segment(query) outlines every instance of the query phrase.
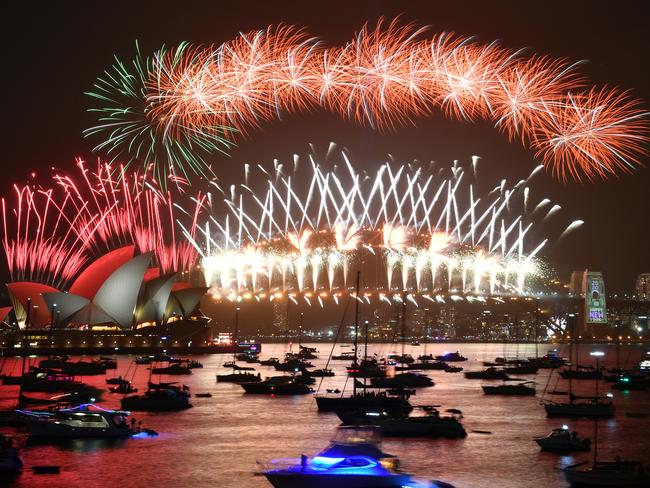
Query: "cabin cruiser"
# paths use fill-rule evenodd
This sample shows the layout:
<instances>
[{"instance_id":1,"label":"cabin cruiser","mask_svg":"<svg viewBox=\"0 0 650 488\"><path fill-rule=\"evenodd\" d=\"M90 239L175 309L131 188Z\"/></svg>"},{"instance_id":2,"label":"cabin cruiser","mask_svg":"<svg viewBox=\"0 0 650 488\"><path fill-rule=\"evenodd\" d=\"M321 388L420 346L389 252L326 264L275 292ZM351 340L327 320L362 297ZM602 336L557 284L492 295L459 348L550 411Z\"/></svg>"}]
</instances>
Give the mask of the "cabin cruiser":
<instances>
[{"instance_id":1,"label":"cabin cruiser","mask_svg":"<svg viewBox=\"0 0 650 488\"><path fill-rule=\"evenodd\" d=\"M135 395L121 399L121 405L123 409L131 411L177 411L193 407L189 402L190 395L188 387L184 386L180 387L173 383L165 383L155 384L150 382L148 390L141 395Z\"/></svg>"},{"instance_id":2,"label":"cabin cruiser","mask_svg":"<svg viewBox=\"0 0 650 488\"><path fill-rule=\"evenodd\" d=\"M353 362L347 369L347 373L354 378L377 378L386 376L386 367L379 364L376 358L364 358L357 364Z\"/></svg>"},{"instance_id":3,"label":"cabin cruiser","mask_svg":"<svg viewBox=\"0 0 650 488\"><path fill-rule=\"evenodd\" d=\"M443 486L432 483L421 484L413 480L410 475L400 471L397 458L386 453L381 450L379 435L375 429L367 428L344 428L339 430L337 436L326 449L311 457L302 454L301 459L272 461L262 473L275 488L396 488L426 486L430 487Z\"/></svg>"},{"instance_id":4,"label":"cabin cruiser","mask_svg":"<svg viewBox=\"0 0 650 488\"><path fill-rule=\"evenodd\" d=\"M317 352L318 354L318 352L317 348L304 346L300 345L299 347L299 351L297 354L298 357L302 359L317 359L318 357Z\"/></svg>"},{"instance_id":5,"label":"cabin cruiser","mask_svg":"<svg viewBox=\"0 0 650 488\"><path fill-rule=\"evenodd\" d=\"M287 353L284 362L273 365L276 371L288 372L292 372L303 371L309 368L313 367L313 364L306 360L298 356L291 353Z\"/></svg>"},{"instance_id":6,"label":"cabin cruiser","mask_svg":"<svg viewBox=\"0 0 650 488\"><path fill-rule=\"evenodd\" d=\"M419 360L417 361L433 361L434 359L433 355L431 354L422 354L424 355L419 355L417 359Z\"/></svg>"},{"instance_id":7,"label":"cabin cruiser","mask_svg":"<svg viewBox=\"0 0 650 488\"><path fill-rule=\"evenodd\" d=\"M386 359L390 362L392 362L402 364L410 364L415 362L415 359L409 354L400 354L392 353L387 355Z\"/></svg>"},{"instance_id":8,"label":"cabin cruiser","mask_svg":"<svg viewBox=\"0 0 650 488\"><path fill-rule=\"evenodd\" d=\"M563 469L566 479L572 486L589 487L600 487L640 488L650 486L650 475L641 463L636 461L617 460L613 461L598 461L593 463L585 462L578 463L567 467Z\"/></svg>"},{"instance_id":9,"label":"cabin cruiser","mask_svg":"<svg viewBox=\"0 0 650 488\"><path fill-rule=\"evenodd\" d=\"M458 351L454 352L446 352L442 355L436 356L435 359L439 361L452 362L460 362L465 361L468 359L466 357L462 356Z\"/></svg>"},{"instance_id":10,"label":"cabin cruiser","mask_svg":"<svg viewBox=\"0 0 650 488\"><path fill-rule=\"evenodd\" d=\"M30 436L39 437L74 438L97 438L124 437L132 435L134 431L128 425L129 412L104 409L94 404L84 404L75 407L49 411L17 410L25 419Z\"/></svg>"},{"instance_id":11,"label":"cabin cruiser","mask_svg":"<svg viewBox=\"0 0 650 488\"><path fill-rule=\"evenodd\" d=\"M37 366L42 369L59 369L70 359L66 354L62 356L50 356L46 359L40 360Z\"/></svg>"},{"instance_id":12,"label":"cabin cruiser","mask_svg":"<svg viewBox=\"0 0 650 488\"><path fill-rule=\"evenodd\" d=\"M294 376L275 376L259 382L241 383L240 386L244 389L246 393L257 394L288 395L308 394L314 391L302 381Z\"/></svg>"},{"instance_id":13,"label":"cabin cruiser","mask_svg":"<svg viewBox=\"0 0 650 488\"><path fill-rule=\"evenodd\" d=\"M80 361L82 360L74 362L64 362L60 368L62 373L72 375L84 376L95 375L101 375L106 373L107 368L104 363L96 361Z\"/></svg>"},{"instance_id":14,"label":"cabin cruiser","mask_svg":"<svg viewBox=\"0 0 650 488\"><path fill-rule=\"evenodd\" d=\"M470 379L494 379L509 380L511 379L506 372L502 369L498 369L493 367L488 368L480 371L468 371L464 373L465 378Z\"/></svg>"},{"instance_id":15,"label":"cabin cruiser","mask_svg":"<svg viewBox=\"0 0 650 488\"><path fill-rule=\"evenodd\" d=\"M317 369L310 371L306 371L302 373L305 375L311 377L330 377L335 376L335 373L330 369L323 368L321 369Z\"/></svg>"},{"instance_id":16,"label":"cabin cruiser","mask_svg":"<svg viewBox=\"0 0 650 488\"><path fill-rule=\"evenodd\" d=\"M191 368L175 363L166 367L162 367L152 368L152 374L157 374L178 375L187 375L192 374Z\"/></svg>"},{"instance_id":17,"label":"cabin cruiser","mask_svg":"<svg viewBox=\"0 0 650 488\"><path fill-rule=\"evenodd\" d=\"M587 451L590 450L591 442L589 438L580 438L576 431L570 432L568 426L565 425L560 428L553 429L553 431L547 436L534 438L535 442L545 451L558 452Z\"/></svg>"},{"instance_id":18,"label":"cabin cruiser","mask_svg":"<svg viewBox=\"0 0 650 488\"><path fill-rule=\"evenodd\" d=\"M223 367L228 368L239 371L255 371L255 367L245 366L241 366L237 365L234 361L229 361L224 363L223 362Z\"/></svg>"},{"instance_id":19,"label":"cabin cruiser","mask_svg":"<svg viewBox=\"0 0 650 488\"><path fill-rule=\"evenodd\" d=\"M414 409L422 413L421 415L409 415L409 413L392 413L381 410L375 410L344 412L336 412L344 425L370 425L377 426L385 437L438 437L455 438L466 437L467 434L460 421L462 415L459 410L453 409L447 410L451 415L441 416L439 411L434 406L419 406Z\"/></svg>"},{"instance_id":20,"label":"cabin cruiser","mask_svg":"<svg viewBox=\"0 0 650 488\"><path fill-rule=\"evenodd\" d=\"M450 366L446 363L442 361L424 360L419 360L415 362L408 365L408 370L447 370Z\"/></svg>"},{"instance_id":21,"label":"cabin cruiser","mask_svg":"<svg viewBox=\"0 0 650 488\"><path fill-rule=\"evenodd\" d=\"M247 371L234 371L233 373L227 374L216 374L216 382L227 382L239 384L244 383L258 382L261 381L261 376L259 373L255 374Z\"/></svg>"},{"instance_id":22,"label":"cabin cruiser","mask_svg":"<svg viewBox=\"0 0 650 488\"><path fill-rule=\"evenodd\" d=\"M496 395L527 395L532 396L536 394L535 383L531 381L525 381L527 382L515 383L504 383L501 385L483 385L482 388L485 394Z\"/></svg>"},{"instance_id":23,"label":"cabin cruiser","mask_svg":"<svg viewBox=\"0 0 650 488\"><path fill-rule=\"evenodd\" d=\"M575 369L571 368L565 369L559 373L563 379L584 380L597 380L603 377L602 371L589 367L580 366L578 365Z\"/></svg>"},{"instance_id":24,"label":"cabin cruiser","mask_svg":"<svg viewBox=\"0 0 650 488\"><path fill-rule=\"evenodd\" d=\"M0 474L5 476L19 473L22 469L23 463L18 454L18 450L14 446L13 439L0 433Z\"/></svg>"}]
</instances>

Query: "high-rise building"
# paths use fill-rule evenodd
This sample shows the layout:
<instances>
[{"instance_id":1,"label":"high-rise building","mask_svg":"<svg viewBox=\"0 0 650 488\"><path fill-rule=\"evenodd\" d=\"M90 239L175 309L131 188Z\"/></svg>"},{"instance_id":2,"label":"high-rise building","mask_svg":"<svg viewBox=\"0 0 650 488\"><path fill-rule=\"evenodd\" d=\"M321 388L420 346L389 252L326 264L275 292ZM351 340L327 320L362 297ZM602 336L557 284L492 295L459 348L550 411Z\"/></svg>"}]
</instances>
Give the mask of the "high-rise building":
<instances>
[{"instance_id":1,"label":"high-rise building","mask_svg":"<svg viewBox=\"0 0 650 488\"><path fill-rule=\"evenodd\" d=\"M569 293L575 296L583 296L583 281L586 270L584 271L573 271L571 275L569 286Z\"/></svg>"},{"instance_id":2,"label":"high-rise building","mask_svg":"<svg viewBox=\"0 0 650 488\"><path fill-rule=\"evenodd\" d=\"M643 273L638 275L635 286L635 292L638 299L646 300L650 300L650 273Z\"/></svg>"}]
</instances>

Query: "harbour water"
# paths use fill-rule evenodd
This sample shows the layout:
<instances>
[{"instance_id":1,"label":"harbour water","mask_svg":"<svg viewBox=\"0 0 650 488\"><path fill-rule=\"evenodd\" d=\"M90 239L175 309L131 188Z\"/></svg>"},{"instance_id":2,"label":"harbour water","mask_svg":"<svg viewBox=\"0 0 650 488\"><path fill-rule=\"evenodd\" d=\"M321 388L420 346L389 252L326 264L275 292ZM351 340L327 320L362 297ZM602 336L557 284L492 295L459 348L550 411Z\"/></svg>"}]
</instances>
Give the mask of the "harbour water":
<instances>
[{"instance_id":1,"label":"harbour water","mask_svg":"<svg viewBox=\"0 0 650 488\"><path fill-rule=\"evenodd\" d=\"M191 387L192 393L211 392L212 398L192 398L193 408L177 413L133 413L144 426L159 431L159 436L112 441L80 440L56 443L28 440L24 434L9 428L0 428L17 436L25 466L24 473L15 479L14 486L27 488L90 487L133 487L166 486L263 488L270 486L264 477L254 475L260 468L259 462L282 458L298 458L301 453L312 454L323 448L336 431L339 421L335 414L318 413L313 396L279 397L245 394L239 385L215 382L215 373L227 371L220 365L233 358L226 355L194 356L205 366L189 376L154 376L153 381L178 381ZM547 419L539 398L545 387L567 389L555 371L549 382L550 370L541 370L537 375L525 377L536 381L538 393L533 397L485 396L481 390L482 380L466 380L462 373L426 372L435 382L435 387L419 389L411 401L417 405L440 405L440 411L450 408L461 409L468 436L464 439L403 440L385 439L384 450L399 457L404 470L418 478L444 480L459 488L491 488L566 487L560 468L592 457L592 452L563 456L541 452L532 439L564 424L593 439L594 420ZM615 418L598 421L599 457L605 459L618 455L650 462L650 422L649 418L629 417L628 413L650 413L650 391L613 391L610 384L600 381L600 392L613 392L616 411ZM535 355L535 344L430 344L426 353L440 354L458 350L470 360L459 364L467 370L482 369L482 362L502 355L526 357ZM585 345L580 347L580 364L592 364L589 352L599 350L606 354L601 364L614 367L619 359L622 368L636 365L645 354L646 347ZM148 366L134 366L132 356L119 356L118 369L106 374L127 376L141 392L149 379ZM337 376L317 380L314 389L345 388L345 361L332 361L329 365ZM0 408L7 409L14 405L18 386L0 386ZM61 473L56 475L34 475L28 467L37 464L61 465ZM282 344L263 344L262 358L283 356L289 346ZM383 356L391 352L401 352L401 346L394 344L369 344L369 353ZM308 344L319 349L319 359L311 361L317 367L324 367L332 348L332 344ZM594 394L594 381L574 381L576 394ZM12 357L5 362L3 374L19 374L21 359ZM105 392L101 406L118 408L121 395ZM84 382L106 388L104 376L83 377ZM404 347L414 357L424 353L425 345ZM255 366L262 376L278 374L270 367ZM554 346L540 345L537 350L541 356ZM568 356L568 346L560 346L559 353Z\"/></svg>"}]
</instances>

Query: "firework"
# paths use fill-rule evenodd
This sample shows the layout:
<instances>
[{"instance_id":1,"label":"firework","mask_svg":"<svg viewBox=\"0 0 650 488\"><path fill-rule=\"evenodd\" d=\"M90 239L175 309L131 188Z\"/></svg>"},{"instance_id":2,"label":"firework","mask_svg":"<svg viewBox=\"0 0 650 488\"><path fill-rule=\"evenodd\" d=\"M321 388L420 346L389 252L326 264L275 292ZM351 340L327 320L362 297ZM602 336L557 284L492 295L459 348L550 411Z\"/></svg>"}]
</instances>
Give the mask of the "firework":
<instances>
[{"instance_id":1,"label":"firework","mask_svg":"<svg viewBox=\"0 0 650 488\"><path fill-rule=\"evenodd\" d=\"M6 199L2 198L3 246L12 280L26 280L50 284L59 288L74 278L90 259L122 246L135 244L141 253L153 251L155 263L163 273L187 270L195 264L197 255L195 248L177 233L178 221L194 230L205 199L200 192L189 199L191 203L186 209L175 202L184 191L184 184L177 178L174 191L161 189L151 174L129 171L124 167L113 168L110 164L98 162L91 170L83 160L77 159L78 174L74 176L54 172L48 185L31 184L14 187L13 207Z\"/></svg>"},{"instance_id":2,"label":"firework","mask_svg":"<svg viewBox=\"0 0 650 488\"><path fill-rule=\"evenodd\" d=\"M154 164L160 169L158 179L164 183L166 174L208 173L204 154L219 150L227 152L236 132L244 133L284 114L322 107L351 120L382 130L413 123L417 117L440 112L453 119L492 121L508 137L534 149L543 162L559 178L591 179L631 171L645 152L648 138L647 112L642 109L639 102L615 89L586 89L586 80L576 71L579 64L510 50L493 43L483 44L468 38L445 33L425 38L425 29L395 21L363 26L351 42L339 47L327 47L298 28L283 25L243 34L217 47L189 47L186 43L173 50L163 50L144 60L139 54L130 66L117 61L97 82L91 96L102 103L91 111L99 113L99 125L85 131L87 135L101 135L105 139L96 147L117 159Z\"/></svg>"},{"instance_id":3,"label":"firework","mask_svg":"<svg viewBox=\"0 0 650 488\"><path fill-rule=\"evenodd\" d=\"M359 173L343 152L337 165L328 160L321 164L310 154L309 164L286 175L282 165L276 163L274 171L259 166L259 176L226 192L214 185L216 195L209 194L210 210L193 237L185 227L185 235L201 255L206 282L217 297L253 296L274 299L284 296L324 297L348 292L348 270L353 266L364 273L368 291L389 295L407 291L420 294L451 293L497 294L502 293L527 293L527 280L540 272L539 254L549 239L533 240L533 224L540 226L550 216L538 210L552 203L546 199L535 205L530 204L531 188L526 186L537 170L526 180L509 188L504 181L486 198L474 197L479 180L472 180L475 171L467 172L460 166L433 172L413 165L382 164L375 174ZM573 221L562 235L578 227L583 221Z\"/></svg>"}]
</instances>

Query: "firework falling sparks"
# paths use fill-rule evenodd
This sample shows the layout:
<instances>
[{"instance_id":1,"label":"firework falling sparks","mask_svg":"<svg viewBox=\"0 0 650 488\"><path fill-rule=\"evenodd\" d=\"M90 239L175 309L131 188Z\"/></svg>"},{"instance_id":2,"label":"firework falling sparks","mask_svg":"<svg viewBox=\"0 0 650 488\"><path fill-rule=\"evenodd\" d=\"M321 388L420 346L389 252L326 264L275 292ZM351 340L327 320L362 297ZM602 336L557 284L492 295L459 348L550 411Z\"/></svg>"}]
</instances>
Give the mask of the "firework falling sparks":
<instances>
[{"instance_id":1,"label":"firework falling sparks","mask_svg":"<svg viewBox=\"0 0 650 488\"><path fill-rule=\"evenodd\" d=\"M274 299L289 294L300 294L307 299L311 297L337 296L348 291L348 269L353 266L363 270L369 290L384 294L394 294L405 290L422 294L440 293L519 294L527 292L527 280L540 271L539 255L549 239L534 240L534 225L539 226L548 216L531 203L531 177L510 187L504 181L484 198L476 198L479 182L474 176L476 165L470 172L455 164L450 168L422 168L415 165L382 164L376 173L358 172L344 151L336 165L329 160L320 165L312 154L308 162L289 175L279 163L269 170L259 164L257 178L249 178L249 184L234 185L225 192L213 181L215 192L208 195L210 210L193 237L187 227L183 231L201 254L206 283L218 297L251 296ZM577 227L581 221L574 221L564 233Z\"/></svg>"},{"instance_id":2,"label":"firework falling sparks","mask_svg":"<svg viewBox=\"0 0 650 488\"><path fill-rule=\"evenodd\" d=\"M451 119L492 121L508 137L534 149L543 162L559 179L595 179L631 171L646 152L648 137L648 113L629 94L614 88L587 88L584 77L577 72L578 63L510 50L493 43L483 44L469 38L443 33L427 37L425 29L395 21L364 27L344 47L327 47L298 28L282 26L246 33L217 47L191 47L185 44L174 50L163 50L145 61L139 55L130 67L119 62L99 79L91 96L100 101L98 126L86 130L86 135L101 135L105 139L96 147L118 158L166 164L172 174L204 173L206 160L196 155L220 149L227 151L235 132L245 133L285 114L321 107L352 120L382 130L413 123L416 118L440 111Z\"/></svg>"},{"instance_id":3,"label":"firework falling sparks","mask_svg":"<svg viewBox=\"0 0 650 488\"><path fill-rule=\"evenodd\" d=\"M109 164L99 162L91 170L83 160L77 159L77 175L68 175L54 172L46 185L31 184L14 187L13 208L7 200L2 198L3 246L12 280L25 280L51 284L59 288L74 278L90 259L122 246L135 244L141 253L153 251L157 265L162 273L187 270L195 264L197 255L195 247L177 232L177 222L184 222L187 227L194 229L206 198L200 193L192 197L189 208L180 207L175 200L184 190L183 182L176 179L175 192L162 190L151 175L129 171L122 167L114 168Z\"/></svg>"}]
</instances>

